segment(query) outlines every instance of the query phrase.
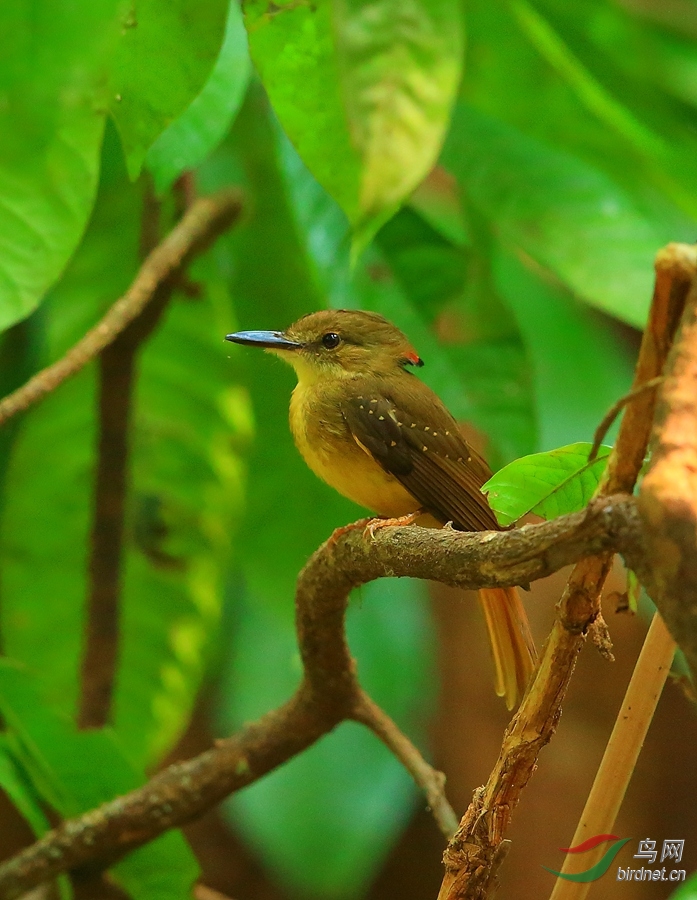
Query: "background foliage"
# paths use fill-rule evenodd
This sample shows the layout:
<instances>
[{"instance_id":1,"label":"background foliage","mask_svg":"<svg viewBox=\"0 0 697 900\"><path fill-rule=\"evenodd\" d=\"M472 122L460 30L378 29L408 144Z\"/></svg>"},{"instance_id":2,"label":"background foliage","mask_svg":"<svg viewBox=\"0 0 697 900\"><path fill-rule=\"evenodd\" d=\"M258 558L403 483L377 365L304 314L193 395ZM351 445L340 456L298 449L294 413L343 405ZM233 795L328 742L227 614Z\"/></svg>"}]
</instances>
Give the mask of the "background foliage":
<instances>
[{"instance_id":1,"label":"background foliage","mask_svg":"<svg viewBox=\"0 0 697 900\"><path fill-rule=\"evenodd\" d=\"M96 0L86 6L17 0L0 11L4 44L0 74L0 387L6 393L67 349L125 289L139 267L143 224L157 195L163 231L175 218L174 182L191 170L200 193L235 183L244 189L245 219L195 264L195 294L177 293L139 359L132 427L120 662L112 727L96 733L75 731L96 449L96 367L89 368L0 434L0 629L2 634L0 784L37 835L47 828L46 807L70 816L136 784L170 751L186 727L202 683L214 698L214 729L226 732L287 697L298 678L291 605L295 576L309 554L337 526L363 513L319 483L298 458L287 429L287 402L294 378L272 359L221 342L235 328L280 328L321 305L381 311L407 332L427 362L423 377L480 438L495 469L521 456L590 440L597 421L630 382L635 343L651 298L653 255L667 240L693 240L697 233L697 10L623 0L460 2L453 0L248 0L243 10L222 0ZM225 814L280 883L299 896L360 897L413 811L416 790L388 752L359 727L345 725L318 746L230 802ZM434 681L434 638L422 584L371 584L353 604L349 629L366 685L422 747ZM144 899L186 897L198 865L178 832L131 855L113 874L131 896Z\"/></svg>"}]
</instances>

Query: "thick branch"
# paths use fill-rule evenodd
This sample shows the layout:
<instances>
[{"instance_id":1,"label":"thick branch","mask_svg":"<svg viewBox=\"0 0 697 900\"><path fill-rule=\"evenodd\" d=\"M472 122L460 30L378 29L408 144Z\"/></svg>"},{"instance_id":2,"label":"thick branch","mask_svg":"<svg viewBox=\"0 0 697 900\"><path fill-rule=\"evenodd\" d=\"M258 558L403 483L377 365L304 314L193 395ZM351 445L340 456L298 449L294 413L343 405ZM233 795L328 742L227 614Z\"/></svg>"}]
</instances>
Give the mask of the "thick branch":
<instances>
[{"instance_id":1,"label":"thick branch","mask_svg":"<svg viewBox=\"0 0 697 900\"><path fill-rule=\"evenodd\" d=\"M697 523L697 247L676 245L681 252L675 254L675 266L689 291L679 337L669 359L667 375L660 394L651 469L643 481L638 508L647 527L647 551L651 574L647 585L669 629L685 653L693 673L697 673Z\"/></svg>"},{"instance_id":2,"label":"thick branch","mask_svg":"<svg viewBox=\"0 0 697 900\"><path fill-rule=\"evenodd\" d=\"M163 242L148 256L128 292L112 306L99 323L74 345L61 359L39 372L21 387L0 401L0 426L17 413L24 411L81 369L115 339L152 299L158 287L171 279L175 281L192 257L206 248L239 217L241 210L240 193L234 190L224 190L212 196L198 200Z\"/></svg>"},{"instance_id":3,"label":"thick branch","mask_svg":"<svg viewBox=\"0 0 697 900\"><path fill-rule=\"evenodd\" d=\"M534 580L586 556L603 551L623 552L631 558L642 556L642 540L632 497L622 496L595 501L583 512L508 532L476 534L413 527L380 529L369 542L358 529L326 543L314 554L299 577L296 597L298 636L304 667L304 680L292 700L194 759L166 768L143 787L65 823L0 867L0 899L12 900L34 886L65 871L97 861L105 865L170 828L185 824L236 790L245 787L307 747L345 718L369 719L345 637L344 616L351 589L379 577L404 576L427 578L470 588L513 584ZM395 735L374 719L370 726L389 744L395 744ZM409 749L412 769L424 769ZM439 800L440 815L449 816Z\"/></svg>"},{"instance_id":4,"label":"thick branch","mask_svg":"<svg viewBox=\"0 0 697 900\"><path fill-rule=\"evenodd\" d=\"M600 614L600 595L611 566L612 551L582 560L575 566L560 602L557 616L531 684L517 713L505 733L499 757L484 788L478 790L444 856L446 871L438 900L486 900L496 887L497 870L502 858L501 849L510 820L521 793L535 769L540 751L554 734L565 694L586 634ZM674 258L680 245L670 245L657 255L655 289L648 324L643 336L633 384L634 401L626 407L615 446L597 492L600 497L619 491L631 492L643 463L650 435L655 403L655 391L638 391L645 383L661 375L683 307L687 290L686 282L675 274ZM642 564L639 558L631 567Z\"/></svg>"}]
</instances>

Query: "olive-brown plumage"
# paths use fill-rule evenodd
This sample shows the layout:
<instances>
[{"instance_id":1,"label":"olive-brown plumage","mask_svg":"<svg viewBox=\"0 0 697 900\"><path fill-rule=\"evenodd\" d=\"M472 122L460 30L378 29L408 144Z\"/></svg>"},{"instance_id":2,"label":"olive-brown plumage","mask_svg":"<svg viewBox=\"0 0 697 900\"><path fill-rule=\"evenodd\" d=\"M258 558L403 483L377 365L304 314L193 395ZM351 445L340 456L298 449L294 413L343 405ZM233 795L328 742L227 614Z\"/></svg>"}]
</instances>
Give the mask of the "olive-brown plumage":
<instances>
[{"instance_id":1,"label":"olive-brown plumage","mask_svg":"<svg viewBox=\"0 0 697 900\"><path fill-rule=\"evenodd\" d=\"M290 402L290 423L295 442L310 468L337 491L381 516L393 518L423 510L419 524L443 525L449 521L457 529L471 531L500 529L480 487L491 474L486 462L467 443L445 405L409 368L423 364L404 334L378 314L349 310L324 311L306 315L284 332L242 332L227 336L234 342L262 346L287 360L295 369L299 378ZM511 708L530 677L535 650L522 604L515 588L480 591L496 667L496 688Z\"/></svg>"}]
</instances>

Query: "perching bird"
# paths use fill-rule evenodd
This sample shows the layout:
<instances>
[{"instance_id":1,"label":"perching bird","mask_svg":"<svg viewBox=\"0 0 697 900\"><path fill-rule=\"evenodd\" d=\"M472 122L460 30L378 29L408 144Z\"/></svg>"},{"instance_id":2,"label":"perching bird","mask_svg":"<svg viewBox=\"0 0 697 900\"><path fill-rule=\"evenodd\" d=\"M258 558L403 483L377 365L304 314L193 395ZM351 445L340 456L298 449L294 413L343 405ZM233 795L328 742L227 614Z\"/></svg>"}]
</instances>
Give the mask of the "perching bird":
<instances>
[{"instance_id":1,"label":"perching bird","mask_svg":"<svg viewBox=\"0 0 697 900\"><path fill-rule=\"evenodd\" d=\"M326 310L306 315L283 332L253 331L226 335L228 341L267 349L293 365L299 380L290 401L290 425L297 447L312 471L347 498L389 520L422 511L416 523L441 527L449 522L462 531L501 530L480 488L491 474L486 462L465 441L455 420L435 393L407 368L424 365L404 334L379 314L350 310ZM515 588L483 589L479 592L493 652L496 690L511 710L527 685L535 661L535 650L524 608Z\"/></svg>"}]
</instances>

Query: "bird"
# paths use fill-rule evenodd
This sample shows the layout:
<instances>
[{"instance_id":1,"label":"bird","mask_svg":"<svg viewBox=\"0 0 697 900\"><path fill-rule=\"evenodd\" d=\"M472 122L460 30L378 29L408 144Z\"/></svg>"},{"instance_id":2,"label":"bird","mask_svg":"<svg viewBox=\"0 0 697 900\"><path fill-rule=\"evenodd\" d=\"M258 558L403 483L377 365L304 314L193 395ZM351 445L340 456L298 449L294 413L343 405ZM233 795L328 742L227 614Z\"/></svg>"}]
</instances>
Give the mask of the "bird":
<instances>
[{"instance_id":1,"label":"bird","mask_svg":"<svg viewBox=\"0 0 697 900\"><path fill-rule=\"evenodd\" d=\"M413 371L424 364L405 334L377 312L327 309L305 315L284 331L242 331L225 335L228 342L266 349L294 367L298 380L290 398L289 425L297 448L312 472L341 494L380 517L373 525L412 523L432 527L450 526L461 531L502 531L481 487L492 474L484 458L467 442L456 421L439 397ZM496 691L511 711L524 692L536 663L536 651L525 610L516 588L486 588L479 591L494 662Z\"/></svg>"}]
</instances>

